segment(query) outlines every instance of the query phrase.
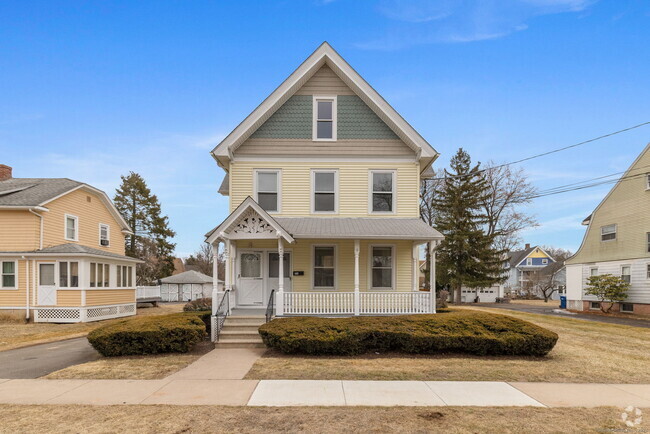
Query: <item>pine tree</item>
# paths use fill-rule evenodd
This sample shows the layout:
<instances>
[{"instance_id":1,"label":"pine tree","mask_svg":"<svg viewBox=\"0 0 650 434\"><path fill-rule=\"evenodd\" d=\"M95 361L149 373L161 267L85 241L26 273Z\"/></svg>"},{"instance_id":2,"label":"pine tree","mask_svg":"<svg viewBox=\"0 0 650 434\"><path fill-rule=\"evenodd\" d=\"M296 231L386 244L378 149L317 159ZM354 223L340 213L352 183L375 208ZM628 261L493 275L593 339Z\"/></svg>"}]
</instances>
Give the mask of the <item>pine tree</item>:
<instances>
[{"instance_id":1,"label":"pine tree","mask_svg":"<svg viewBox=\"0 0 650 434\"><path fill-rule=\"evenodd\" d=\"M169 226L168 217L162 215L160 204L156 195L152 195L143 178L138 173L130 172L128 176L121 176L122 183L116 192L114 203L134 233L125 236L125 247L126 255L144 260L147 264L138 264L139 271L138 276L146 277L147 282L153 278L162 278L171 275L174 270L174 252L175 244L170 241L176 234Z\"/></svg>"},{"instance_id":2,"label":"pine tree","mask_svg":"<svg viewBox=\"0 0 650 434\"><path fill-rule=\"evenodd\" d=\"M437 250L437 279L441 285L448 286L452 291L452 298L457 303L461 303L461 287L477 288L488 287L504 280L503 256L505 252L494 248L494 235L487 235L484 229L488 219L483 210L482 203L490 192L489 186L479 170L479 165L472 167L470 155L460 148L450 163L451 173L445 170L445 177L438 195L433 200L436 216L436 228L446 237Z\"/></svg>"}]
</instances>

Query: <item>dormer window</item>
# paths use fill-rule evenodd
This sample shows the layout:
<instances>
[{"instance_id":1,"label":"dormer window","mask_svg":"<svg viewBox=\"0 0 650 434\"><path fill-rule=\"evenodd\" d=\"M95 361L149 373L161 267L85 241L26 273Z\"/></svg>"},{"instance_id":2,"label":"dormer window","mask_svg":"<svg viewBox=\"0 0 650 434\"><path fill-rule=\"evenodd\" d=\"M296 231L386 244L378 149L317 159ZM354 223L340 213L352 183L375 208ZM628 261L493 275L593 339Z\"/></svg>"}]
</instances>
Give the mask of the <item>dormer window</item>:
<instances>
[{"instance_id":1,"label":"dormer window","mask_svg":"<svg viewBox=\"0 0 650 434\"><path fill-rule=\"evenodd\" d=\"M314 96L313 111L314 116L313 125L313 136L314 140L336 140L337 124L336 120L337 108L336 97L318 96Z\"/></svg>"}]
</instances>

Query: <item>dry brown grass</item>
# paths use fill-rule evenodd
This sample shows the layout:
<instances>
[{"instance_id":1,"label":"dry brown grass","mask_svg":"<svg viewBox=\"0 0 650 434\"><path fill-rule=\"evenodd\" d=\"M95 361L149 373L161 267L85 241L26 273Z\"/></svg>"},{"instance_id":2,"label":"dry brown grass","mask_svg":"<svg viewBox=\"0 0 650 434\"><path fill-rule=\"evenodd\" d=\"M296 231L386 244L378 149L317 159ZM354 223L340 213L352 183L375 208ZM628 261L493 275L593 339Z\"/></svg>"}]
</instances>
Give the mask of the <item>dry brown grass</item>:
<instances>
[{"instance_id":1,"label":"dry brown grass","mask_svg":"<svg viewBox=\"0 0 650 434\"><path fill-rule=\"evenodd\" d=\"M49 374L42 378L49 379L130 379L145 380L162 379L184 368L214 348L210 342L204 342L197 345L189 354L167 354L139 356L110 357L69 367Z\"/></svg>"},{"instance_id":2,"label":"dry brown grass","mask_svg":"<svg viewBox=\"0 0 650 434\"><path fill-rule=\"evenodd\" d=\"M585 409L574 409L446 407L440 408L404 407L382 408L373 407L335 408L329 407L271 408L183 406L32 406L9 405L0 407L0 432L6 433L40 431L47 427L47 432L64 433L93 432L107 433L212 432L257 433L294 432L327 433L353 432L375 432L516 433L526 432L547 433L599 432L623 429L619 409L608 407ZM647 426L646 421L639 428Z\"/></svg>"},{"instance_id":3,"label":"dry brown grass","mask_svg":"<svg viewBox=\"0 0 650 434\"><path fill-rule=\"evenodd\" d=\"M558 343L548 356L541 358L517 357L485 357L454 355L422 356L386 355L370 355L351 357L320 357L288 356L275 352L269 352L256 362L246 379L334 379L357 380L436 380L503 381L650 383L650 329L584 321L568 318L509 311L508 315L529 321L558 333L559 337ZM479 308L494 313L503 314L503 310Z\"/></svg>"},{"instance_id":4,"label":"dry brown grass","mask_svg":"<svg viewBox=\"0 0 650 434\"><path fill-rule=\"evenodd\" d=\"M120 319L86 323L63 324L43 323L24 323L24 321L4 320L0 319L0 351L18 348L35 344L53 342L59 340L85 336L91 331L100 326ZM156 308L142 308L137 310L138 316L158 315L182 311L183 304L172 304L170 305L161 305Z\"/></svg>"}]
</instances>

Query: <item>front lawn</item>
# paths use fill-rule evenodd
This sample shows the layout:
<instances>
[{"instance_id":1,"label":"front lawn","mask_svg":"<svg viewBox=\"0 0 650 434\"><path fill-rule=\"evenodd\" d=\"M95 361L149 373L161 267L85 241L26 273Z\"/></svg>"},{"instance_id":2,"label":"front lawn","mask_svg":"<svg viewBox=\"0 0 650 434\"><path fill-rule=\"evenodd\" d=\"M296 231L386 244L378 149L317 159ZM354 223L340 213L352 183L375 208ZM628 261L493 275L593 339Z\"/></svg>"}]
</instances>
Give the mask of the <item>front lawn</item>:
<instances>
[{"instance_id":1,"label":"front lawn","mask_svg":"<svg viewBox=\"0 0 650 434\"><path fill-rule=\"evenodd\" d=\"M585 321L576 319L509 311L506 315L534 323L557 333L560 337L555 347L547 356L539 358L499 356L495 357L460 355L408 356L401 354L370 354L349 357L333 356L291 356L276 352L269 352L256 362L246 379L332 379L355 380L453 380L573 382L630 383L650 383L650 329ZM501 309L477 308L483 311L504 314Z\"/></svg>"},{"instance_id":2,"label":"front lawn","mask_svg":"<svg viewBox=\"0 0 650 434\"><path fill-rule=\"evenodd\" d=\"M117 319L85 323L62 324L46 323L26 323L7 318L0 318L0 351L8 350L41 343L46 343L66 339L85 336L91 331L103 325L122 320ZM159 315L177 312L181 312L183 308L183 304L162 304L158 307L144 308L137 309L137 317L142 316Z\"/></svg>"}]
</instances>

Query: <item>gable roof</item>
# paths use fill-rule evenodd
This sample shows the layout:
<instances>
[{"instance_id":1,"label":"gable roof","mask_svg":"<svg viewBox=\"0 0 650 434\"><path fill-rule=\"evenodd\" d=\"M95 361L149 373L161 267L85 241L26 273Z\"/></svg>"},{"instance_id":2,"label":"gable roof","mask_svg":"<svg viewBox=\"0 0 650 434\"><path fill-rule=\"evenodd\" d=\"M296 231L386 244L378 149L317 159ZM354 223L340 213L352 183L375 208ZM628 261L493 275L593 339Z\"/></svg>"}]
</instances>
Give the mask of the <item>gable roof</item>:
<instances>
[{"instance_id":1,"label":"gable roof","mask_svg":"<svg viewBox=\"0 0 650 434\"><path fill-rule=\"evenodd\" d=\"M531 254L537 250L540 250L547 258L551 260L551 263L556 263L555 259L546 252L539 246L532 246L532 247L518 251L514 251L510 252L509 261L511 267L515 267L519 265Z\"/></svg>"},{"instance_id":2,"label":"gable roof","mask_svg":"<svg viewBox=\"0 0 650 434\"><path fill-rule=\"evenodd\" d=\"M161 283L184 284L192 284L213 283L213 278L209 276L194 270L190 270L181 273L160 279Z\"/></svg>"},{"instance_id":3,"label":"gable roof","mask_svg":"<svg viewBox=\"0 0 650 434\"><path fill-rule=\"evenodd\" d=\"M124 231L131 232L131 229L108 196L102 191L84 183L66 178L10 178L0 182L0 210L5 209L35 209L41 211L47 211L46 205L56 199L64 195L72 192L78 189L83 189L99 196L104 204L115 219L121 226Z\"/></svg>"},{"instance_id":4,"label":"gable roof","mask_svg":"<svg viewBox=\"0 0 650 434\"><path fill-rule=\"evenodd\" d=\"M323 42L300 66L221 142L212 151L212 155L216 158L220 156L226 156L232 159L232 154L236 149L297 91L306 83L308 79L326 63L370 108L402 141L420 156L435 160L439 154L412 126L402 118L396 110L385 101L383 97L368 84L327 42Z\"/></svg>"}]
</instances>

